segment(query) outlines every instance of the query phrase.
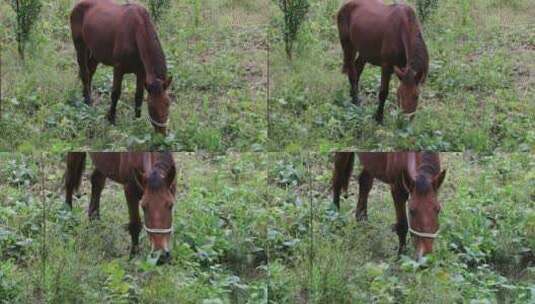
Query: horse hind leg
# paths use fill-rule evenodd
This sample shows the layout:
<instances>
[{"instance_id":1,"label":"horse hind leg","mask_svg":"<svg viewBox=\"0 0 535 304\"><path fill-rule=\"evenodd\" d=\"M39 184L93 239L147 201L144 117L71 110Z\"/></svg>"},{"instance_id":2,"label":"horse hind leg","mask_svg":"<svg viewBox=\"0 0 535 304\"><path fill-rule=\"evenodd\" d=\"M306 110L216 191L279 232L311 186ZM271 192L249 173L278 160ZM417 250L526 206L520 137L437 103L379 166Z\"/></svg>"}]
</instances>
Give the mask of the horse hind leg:
<instances>
[{"instance_id":1,"label":"horse hind leg","mask_svg":"<svg viewBox=\"0 0 535 304\"><path fill-rule=\"evenodd\" d=\"M355 157L353 152L336 152L335 155L334 167L332 184L333 190L333 203L338 211L340 208L340 196L343 191L344 193L344 198L348 198L347 190L351 176L354 161L354 157Z\"/></svg>"},{"instance_id":2,"label":"horse hind leg","mask_svg":"<svg viewBox=\"0 0 535 304\"><path fill-rule=\"evenodd\" d=\"M364 68L366 62L365 62L363 58L359 55L356 60L354 64L355 72L355 77L354 84L355 82L354 89L354 98L356 101L355 105L359 105L361 101L360 97L359 96L359 85L360 77Z\"/></svg>"},{"instance_id":3,"label":"horse hind leg","mask_svg":"<svg viewBox=\"0 0 535 304\"><path fill-rule=\"evenodd\" d=\"M373 177L364 169L359 176L359 196L358 201L356 206L356 210L355 214L357 221L367 221L367 203L369 192L371 191L373 184Z\"/></svg>"},{"instance_id":4,"label":"horse hind leg","mask_svg":"<svg viewBox=\"0 0 535 304\"><path fill-rule=\"evenodd\" d=\"M356 52L352 46L350 41L342 40L342 46L344 55L343 72L347 74L350 87L350 95L352 99L352 103L356 105L360 105L360 100L358 97L358 79L360 75L357 69L355 64Z\"/></svg>"},{"instance_id":5,"label":"horse hind leg","mask_svg":"<svg viewBox=\"0 0 535 304\"><path fill-rule=\"evenodd\" d=\"M88 82L89 94L91 94L92 88L92 80L97 68L98 64L98 63L93 57L89 57L87 61Z\"/></svg>"},{"instance_id":6,"label":"horse hind leg","mask_svg":"<svg viewBox=\"0 0 535 304\"><path fill-rule=\"evenodd\" d=\"M106 178L101 172L95 169L91 176L91 183L92 187L91 192L91 199L90 204L88 210L88 215L91 220L98 219L100 218L99 210L100 204L100 200L101 194L105 184Z\"/></svg>"},{"instance_id":7,"label":"horse hind leg","mask_svg":"<svg viewBox=\"0 0 535 304\"><path fill-rule=\"evenodd\" d=\"M389 85L392 72L392 68L387 66L383 66L381 72L381 84L379 92L379 105L377 110L375 114L375 120L380 124L384 123L383 122L384 114L384 108L385 102L387 98L389 90Z\"/></svg>"},{"instance_id":8,"label":"horse hind leg","mask_svg":"<svg viewBox=\"0 0 535 304\"><path fill-rule=\"evenodd\" d=\"M83 85L83 92L84 100L87 105L92 105L91 94L91 81L90 70L88 66L89 58L89 50L84 43L82 39L75 39L74 43L76 51L79 68L79 76L82 81Z\"/></svg>"},{"instance_id":9,"label":"horse hind leg","mask_svg":"<svg viewBox=\"0 0 535 304\"><path fill-rule=\"evenodd\" d=\"M117 103L121 95L121 88L123 76L123 72L118 68L114 68L113 76L113 86L111 96L111 104L110 109L108 115L108 120L109 120L111 124L115 125L116 113L116 109Z\"/></svg>"}]
</instances>

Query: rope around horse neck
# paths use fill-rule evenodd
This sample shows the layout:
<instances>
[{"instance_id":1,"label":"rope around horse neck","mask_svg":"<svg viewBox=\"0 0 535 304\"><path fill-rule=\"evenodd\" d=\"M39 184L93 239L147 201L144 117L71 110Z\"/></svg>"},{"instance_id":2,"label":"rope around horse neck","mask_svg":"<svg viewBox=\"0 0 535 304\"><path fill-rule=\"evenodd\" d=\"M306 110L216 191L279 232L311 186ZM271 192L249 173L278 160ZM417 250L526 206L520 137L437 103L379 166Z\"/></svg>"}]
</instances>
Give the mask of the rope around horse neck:
<instances>
[{"instance_id":1,"label":"rope around horse neck","mask_svg":"<svg viewBox=\"0 0 535 304\"><path fill-rule=\"evenodd\" d=\"M162 123L158 122L151 117L150 113L147 113L147 118L149 122L150 123L151 123L155 126L162 128L166 128L168 123L168 120Z\"/></svg>"}]
</instances>

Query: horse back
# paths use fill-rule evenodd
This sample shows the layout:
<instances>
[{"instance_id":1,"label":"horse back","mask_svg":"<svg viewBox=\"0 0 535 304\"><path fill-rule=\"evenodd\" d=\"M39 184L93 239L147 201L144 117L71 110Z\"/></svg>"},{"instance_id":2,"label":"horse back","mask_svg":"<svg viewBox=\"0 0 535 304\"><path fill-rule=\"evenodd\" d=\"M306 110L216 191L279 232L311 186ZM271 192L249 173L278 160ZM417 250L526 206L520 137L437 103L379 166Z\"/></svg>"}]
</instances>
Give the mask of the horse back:
<instances>
[{"instance_id":1,"label":"horse back","mask_svg":"<svg viewBox=\"0 0 535 304\"><path fill-rule=\"evenodd\" d=\"M377 65L381 65L387 62L391 64L400 64L399 60L404 61L404 49L402 43L400 34L402 30L408 30L407 25L407 21L410 15L414 13L410 6L402 4L385 5L382 1L376 0L371 1L361 0L353 0L345 2L338 14L338 19L340 34L344 31L347 38L351 45L365 61Z\"/></svg>"},{"instance_id":2,"label":"horse back","mask_svg":"<svg viewBox=\"0 0 535 304\"><path fill-rule=\"evenodd\" d=\"M89 153L95 168L101 173L107 177L118 183L125 184L131 181L134 170L143 170L143 153L104 152L96 152L92 153Z\"/></svg>"},{"instance_id":3,"label":"horse back","mask_svg":"<svg viewBox=\"0 0 535 304\"><path fill-rule=\"evenodd\" d=\"M114 66L118 64L117 60L127 58L132 62L133 57L137 56L137 47L135 37L135 33L148 15L145 8L136 4L132 4L120 5L112 1L106 0L83 0L76 5L71 14L71 27L74 41L81 41L90 51L94 59L105 64ZM139 66L140 62L135 60L133 65Z\"/></svg>"},{"instance_id":4,"label":"horse back","mask_svg":"<svg viewBox=\"0 0 535 304\"><path fill-rule=\"evenodd\" d=\"M393 184L397 182L404 170L407 170L409 166L408 162L410 157L409 152L362 152L358 154L360 163L367 172L375 178L389 184Z\"/></svg>"}]
</instances>

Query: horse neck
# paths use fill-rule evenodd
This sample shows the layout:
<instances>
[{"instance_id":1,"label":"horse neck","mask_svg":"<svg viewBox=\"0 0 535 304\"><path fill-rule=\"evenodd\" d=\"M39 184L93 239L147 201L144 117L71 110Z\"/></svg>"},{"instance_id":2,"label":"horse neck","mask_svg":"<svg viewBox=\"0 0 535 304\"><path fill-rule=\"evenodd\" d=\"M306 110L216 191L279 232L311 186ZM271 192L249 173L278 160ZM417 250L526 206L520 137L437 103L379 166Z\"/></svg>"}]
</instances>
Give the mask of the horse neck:
<instances>
[{"instance_id":1,"label":"horse neck","mask_svg":"<svg viewBox=\"0 0 535 304\"><path fill-rule=\"evenodd\" d=\"M143 64L146 75L146 82L150 84L154 82L156 79L165 80L167 72L165 56L153 24L148 17L147 17L136 32L136 41L138 49L140 53L140 57Z\"/></svg>"},{"instance_id":2,"label":"horse neck","mask_svg":"<svg viewBox=\"0 0 535 304\"><path fill-rule=\"evenodd\" d=\"M406 54L406 66L412 69L417 73L422 73L427 76L428 68L428 55L427 48L423 39L419 23L415 19L414 24L410 25L407 30L406 37L408 38L403 41Z\"/></svg>"}]
</instances>

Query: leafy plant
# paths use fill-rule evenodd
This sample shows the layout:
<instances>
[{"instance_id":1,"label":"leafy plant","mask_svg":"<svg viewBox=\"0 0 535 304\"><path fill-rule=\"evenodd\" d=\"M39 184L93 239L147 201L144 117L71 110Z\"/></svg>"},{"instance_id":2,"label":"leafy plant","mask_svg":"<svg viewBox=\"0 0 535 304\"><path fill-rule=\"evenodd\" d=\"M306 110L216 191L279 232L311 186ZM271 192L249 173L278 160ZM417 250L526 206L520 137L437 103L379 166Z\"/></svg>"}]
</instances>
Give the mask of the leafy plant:
<instances>
[{"instance_id":1,"label":"leafy plant","mask_svg":"<svg viewBox=\"0 0 535 304\"><path fill-rule=\"evenodd\" d=\"M162 16L165 10L169 8L170 4L170 0L149 0L149 9L152 17L155 22L158 22Z\"/></svg>"},{"instance_id":2,"label":"leafy plant","mask_svg":"<svg viewBox=\"0 0 535 304\"><path fill-rule=\"evenodd\" d=\"M308 0L278 0L278 4L283 13L284 17L283 33L284 37L285 48L288 59L292 60L292 53L295 41L296 41L298 32L301 25L305 19L307 13L310 6Z\"/></svg>"},{"instance_id":3,"label":"leafy plant","mask_svg":"<svg viewBox=\"0 0 535 304\"><path fill-rule=\"evenodd\" d=\"M25 45L29 41L31 29L35 22L38 18L42 5L40 0L10 0L9 2L11 6L15 12L16 16L16 38L18 49L19 56L24 60Z\"/></svg>"},{"instance_id":4,"label":"leafy plant","mask_svg":"<svg viewBox=\"0 0 535 304\"><path fill-rule=\"evenodd\" d=\"M422 22L425 22L428 18L438 6L438 0L416 0L416 5L419 17Z\"/></svg>"}]
</instances>

